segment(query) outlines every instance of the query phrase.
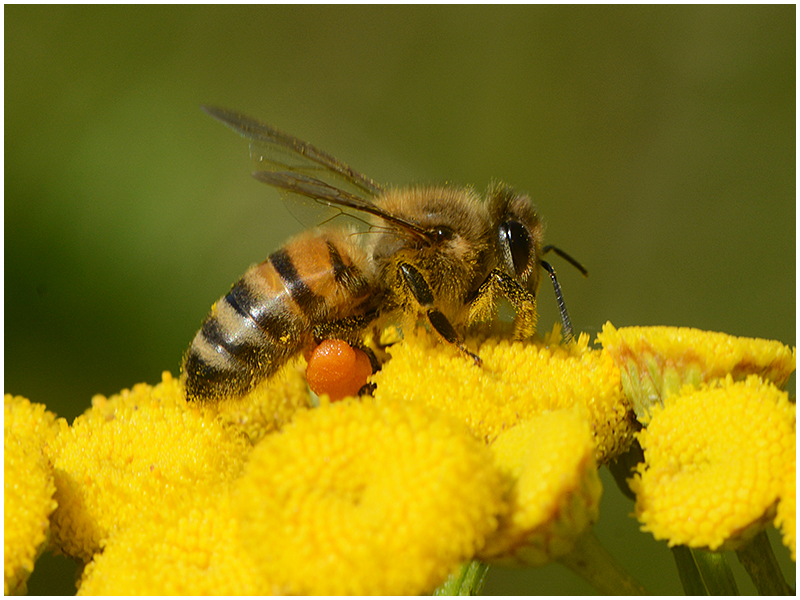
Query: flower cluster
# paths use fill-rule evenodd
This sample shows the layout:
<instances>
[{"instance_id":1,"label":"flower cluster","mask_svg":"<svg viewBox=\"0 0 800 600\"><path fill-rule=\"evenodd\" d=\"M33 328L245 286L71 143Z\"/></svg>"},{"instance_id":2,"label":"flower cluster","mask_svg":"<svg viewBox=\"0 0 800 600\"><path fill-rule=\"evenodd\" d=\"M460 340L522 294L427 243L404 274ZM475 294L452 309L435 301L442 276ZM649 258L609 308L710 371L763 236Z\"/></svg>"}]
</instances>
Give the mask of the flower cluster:
<instances>
[{"instance_id":1,"label":"flower cluster","mask_svg":"<svg viewBox=\"0 0 800 600\"><path fill-rule=\"evenodd\" d=\"M625 451L633 439L632 422L628 415L630 408L624 395L619 371L610 356L588 347L589 338L585 333L571 346L562 346L556 330L539 343L512 342L507 339L468 340L473 345L477 345L484 367L478 370L455 349L442 347L431 335L421 332L409 333L403 343L390 348L391 359L374 378L377 385L376 399L390 398L398 401L425 405L453 416L466 424L474 435L488 442L495 440L503 431L544 412L581 406L590 424L599 463L604 463Z\"/></svg>"},{"instance_id":2,"label":"flower cluster","mask_svg":"<svg viewBox=\"0 0 800 600\"><path fill-rule=\"evenodd\" d=\"M636 496L635 514L643 529L671 545L711 551L736 550L761 593L787 593L779 572L775 572L770 549L755 551L759 546L758 538L772 524L781 529L784 543L796 560L795 506L796 450L796 404L781 390L796 367L796 351L775 341L741 338L685 328L652 327L616 329L608 323L598 338L621 370L624 388L644 429L637 435L645 456L628 483ZM693 555L695 561L721 561L701 553Z\"/></svg>"},{"instance_id":3,"label":"flower cluster","mask_svg":"<svg viewBox=\"0 0 800 600\"><path fill-rule=\"evenodd\" d=\"M571 551L577 537L597 520L602 489L596 466L593 441L588 420L577 407L543 413L540 417L528 420L504 431L491 445L496 462L513 484L509 494L510 510L501 520L499 526L478 556L485 560L510 564L538 566L547 564Z\"/></svg>"},{"instance_id":4,"label":"flower cluster","mask_svg":"<svg viewBox=\"0 0 800 600\"><path fill-rule=\"evenodd\" d=\"M235 501L243 545L256 561L271 590L291 594L412 594L431 590L465 559L470 559L497 525L497 517L506 512L501 477L491 460L487 449L455 421L416 406L360 401L322 405L319 410L302 414L281 434L266 439L253 450L247 471L236 486Z\"/></svg>"},{"instance_id":5,"label":"flower cluster","mask_svg":"<svg viewBox=\"0 0 800 600\"><path fill-rule=\"evenodd\" d=\"M98 396L72 426L23 399L6 397L6 592L22 591L37 554L45 544L84 563L79 594L423 594L454 580L468 561L535 566L561 561L606 593L644 592L602 550L590 530L599 517L601 487L597 467L618 459L639 443L645 454L629 483L637 498L636 515L645 530L669 543L714 550L745 547L755 534L774 521L795 556L795 409L780 387L794 368L795 351L779 344L669 328L615 329L608 324L599 338L604 348L592 349L586 335L565 347L557 330L537 341L513 342L500 336L467 340L485 362L480 368L423 332L411 332L388 349L390 358L370 382L375 395L334 401L309 395L301 359L241 400L199 405L186 403L181 382L166 372L158 386L141 384L110 398Z\"/></svg>"},{"instance_id":6,"label":"flower cluster","mask_svg":"<svg viewBox=\"0 0 800 600\"><path fill-rule=\"evenodd\" d=\"M109 399L98 395L93 400L93 406L50 444L48 454L53 464L58 507L52 515L52 543L65 554L88 561L119 532L153 512L205 489L213 489L239 475L243 468L248 446L244 439L223 426L211 411L186 406L179 382L166 373L161 384L154 387L142 384Z\"/></svg>"}]
</instances>

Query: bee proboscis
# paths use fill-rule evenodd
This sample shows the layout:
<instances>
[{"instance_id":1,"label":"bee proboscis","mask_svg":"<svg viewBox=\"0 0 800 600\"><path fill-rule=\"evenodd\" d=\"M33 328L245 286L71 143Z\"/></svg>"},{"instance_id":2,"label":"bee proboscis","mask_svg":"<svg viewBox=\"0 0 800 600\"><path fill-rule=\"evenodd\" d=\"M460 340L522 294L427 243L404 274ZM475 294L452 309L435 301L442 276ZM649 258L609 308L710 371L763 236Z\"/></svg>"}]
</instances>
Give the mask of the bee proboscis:
<instances>
[{"instance_id":1,"label":"bee proboscis","mask_svg":"<svg viewBox=\"0 0 800 600\"><path fill-rule=\"evenodd\" d=\"M543 226L529 197L503 184L492 184L484 200L471 188L452 186L417 186L387 189L306 142L231 110L203 106L206 112L251 140L251 152L259 169L252 176L287 193L369 219L372 235L355 235L348 228L328 227L309 230L290 240L261 263L253 266L212 307L185 356L182 371L189 400L207 400L241 396L274 373L292 357L323 339L340 339L359 347L366 329L400 316L425 323L445 341L480 366L482 360L465 346L462 333L466 325L496 317L498 300L505 297L515 310L514 337L522 340L535 333L537 296L543 268L553 281L566 341L572 340L572 327L554 269L541 257L551 249L586 274L586 270L562 250L542 244Z\"/></svg>"}]
</instances>

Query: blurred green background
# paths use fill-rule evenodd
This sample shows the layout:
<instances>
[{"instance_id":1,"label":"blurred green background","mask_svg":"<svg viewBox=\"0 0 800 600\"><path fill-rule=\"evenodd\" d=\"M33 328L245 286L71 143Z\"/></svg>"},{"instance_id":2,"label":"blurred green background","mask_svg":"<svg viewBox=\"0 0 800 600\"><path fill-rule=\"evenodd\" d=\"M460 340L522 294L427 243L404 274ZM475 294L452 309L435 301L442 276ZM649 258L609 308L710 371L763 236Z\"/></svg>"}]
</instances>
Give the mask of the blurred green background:
<instances>
[{"instance_id":1,"label":"blurred green background","mask_svg":"<svg viewBox=\"0 0 800 600\"><path fill-rule=\"evenodd\" d=\"M531 193L547 223L547 238L589 266L589 280L553 256L576 329L595 334L607 319L617 325L680 325L795 343L795 7L54 7L6 6L5 15L5 392L30 397L71 420L88 406L93 393L111 394L139 382L157 383L163 370L178 372L180 358L212 303L253 263L261 260L300 228L271 189L251 179L246 142L199 110L201 102L236 108L313 143L386 184L457 182L483 189L495 177ZM628 569L655 593L681 592L668 549L642 533L627 515L632 508L608 480L598 533ZM487 593L590 593L589 589L560 566L536 570L491 570ZM70 593L70 564L46 556L31 580L31 593ZM552 294L543 287L540 327L547 330L558 318ZM778 547L784 567L789 553Z\"/></svg>"}]
</instances>

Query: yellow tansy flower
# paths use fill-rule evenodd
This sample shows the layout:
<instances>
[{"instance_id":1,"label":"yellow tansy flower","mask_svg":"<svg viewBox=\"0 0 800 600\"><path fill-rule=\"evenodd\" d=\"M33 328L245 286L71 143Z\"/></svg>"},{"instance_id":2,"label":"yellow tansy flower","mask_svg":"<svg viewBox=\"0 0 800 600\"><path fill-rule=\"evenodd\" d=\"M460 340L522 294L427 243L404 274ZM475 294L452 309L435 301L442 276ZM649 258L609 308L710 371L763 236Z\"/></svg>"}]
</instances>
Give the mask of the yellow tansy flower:
<instances>
[{"instance_id":1,"label":"yellow tansy flower","mask_svg":"<svg viewBox=\"0 0 800 600\"><path fill-rule=\"evenodd\" d=\"M775 527L780 527L783 538L783 543L790 549L792 560L796 562L796 454L793 459L785 465L785 467L775 523ZM796 445L796 430L792 436L793 440L789 444Z\"/></svg>"},{"instance_id":2,"label":"yellow tansy flower","mask_svg":"<svg viewBox=\"0 0 800 600\"><path fill-rule=\"evenodd\" d=\"M52 516L54 545L66 554L86 560L103 547L110 536L139 518L151 508L160 504L171 494L196 494L199 487L230 480L240 474L250 446L243 436L222 425L213 412L187 405L179 382L164 372L162 383L154 387L142 383L109 399L98 395L93 400L93 407L79 418L51 444L50 454L55 470L56 496L59 506Z\"/></svg>"},{"instance_id":3,"label":"yellow tansy flower","mask_svg":"<svg viewBox=\"0 0 800 600\"><path fill-rule=\"evenodd\" d=\"M265 436L281 428L292 419L297 411L310 408L312 403L305 377L305 361L301 359L289 364L278 373L258 386L241 399L225 399L208 406L219 411L219 418L223 424L233 426L243 431L247 436L251 443L255 444Z\"/></svg>"},{"instance_id":4,"label":"yellow tansy flower","mask_svg":"<svg viewBox=\"0 0 800 600\"><path fill-rule=\"evenodd\" d=\"M499 528L491 537L479 555L483 559L498 562L539 566L546 564L570 552L576 539L597 520L602 489L594 456L594 446L587 417L582 412L573 409L552 411L535 416L503 432L491 445L492 453L500 469L513 484L510 494L510 511L501 520Z\"/></svg>"},{"instance_id":5,"label":"yellow tansy flower","mask_svg":"<svg viewBox=\"0 0 800 600\"><path fill-rule=\"evenodd\" d=\"M25 398L5 395L4 400L4 594L25 594L28 577L33 569L35 560L46 543L49 529L49 515L56 507L52 469L43 452L44 446L54 439L59 424L54 415L46 410L43 404L33 404Z\"/></svg>"},{"instance_id":6,"label":"yellow tansy flower","mask_svg":"<svg viewBox=\"0 0 800 600\"><path fill-rule=\"evenodd\" d=\"M665 398L663 409L656 405L649 426L639 434L646 461L638 466L639 473L630 481L632 490L636 493L636 515L645 531L650 531L656 539L667 539L670 545L682 544L694 548L735 549L748 540L772 520L775 503L782 494L786 468L795 458L795 405L789 401L786 393L752 375L743 382L735 382L730 378L697 391L687 387L684 394Z\"/></svg>"},{"instance_id":7,"label":"yellow tansy flower","mask_svg":"<svg viewBox=\"0 0 800 600\"><path fill-rule=\"evenodd\" d=\"M588 348L588 336L582 333L576 344L566 347L558 345L558 335L542 342L512 342L506 339L489 338L475 349L485 364L478 368L455 349L443 345L427 332L411 332L404 341L389 348L392 358L373 379L377 384L376 398L426 405L448 413L466 424L476 436L489 442L514 425L544 411L581 405L587 409L595 442L598 461L602 463L624 451L632 441L632 429L618 371L610 357ZM475 348L476 340L468 340L468 346Z\"/></svg>"},{"instance_id":8,"label":"yellow tansy flower","mask_svg":"<svg viewBox=\"0 0 800 600\"><path fill-rule=\"evenodd\" d=\"M229 495L224 485L217 490L204 489L184 496L172 495L145 519L140 520L134 527L128 527L112 538L103 550L84 569L77 595L258 595L268 591L267 585L260 582L258 572L250 556L242 550L236 531L238 525L232 513Z\"/></svg>"},{"instance_id":9,"label":"yellow tansy flower","mask_svg":"<svg viewBox=\"0 0 800 600\"><path fill-rule=\"evenodd\" d=\"M753 373L783 388L796 365L796 349L788 347L777 341L737 337L722 333L708 332L690 328L666 327L629 327L617 329L607 322L598 338L606 353L612 356L622 373L622 381L625 392L632 402L638 419L644 423L648 417L648 409L669 395L678 393L682 386L688 384L695 386L731 375L736 380L742 380Z\"/></svg>"},{"instance_id":10,"label":"yellow tansy flower","mask_svg":"<svg viewBox=\"0 0 800 600\"><path fill-rule=\"evenodd\" d=\"M245 474L238 482L234 501L243 543L274 592L288 594L417 594L430 592L463 561L471 557L497 525L497 515L504 510L502 481L487 449L456 422L442 415L437 416L421 407L346 401L322 405L319 409L301 413L281 432L265 437L253 451Z\"/></svg>"}]
</instances>

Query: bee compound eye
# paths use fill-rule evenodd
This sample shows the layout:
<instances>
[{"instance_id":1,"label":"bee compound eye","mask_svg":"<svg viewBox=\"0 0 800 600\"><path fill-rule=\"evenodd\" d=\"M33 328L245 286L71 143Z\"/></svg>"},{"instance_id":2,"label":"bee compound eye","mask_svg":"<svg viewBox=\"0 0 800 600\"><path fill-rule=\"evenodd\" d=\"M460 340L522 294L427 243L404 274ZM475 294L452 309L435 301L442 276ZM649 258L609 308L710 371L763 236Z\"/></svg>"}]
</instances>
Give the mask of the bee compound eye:
<instances>
[{"instance_id":1,"label":"bee compound eye","mask_svg":"<svg viewBox=\"0 0 800 600\"><path fill-rule=\"evenodd\" d=\"M440 226L437 230L437 237L442 240L447 240L451 239L455 236L455 232L450 227L444 226Z\"/></svg>"},{"instance_id":2,"label":"bee compound eye","mask_svg":"<svg viewBox=\"0 0 800 600\"><path fill-rule=\"evenodd\" d=\"M526 227L517 221L508 221L500 225L499 232L500 243L506 266L510 267L514 276L518 277L522 274L529 268L531 261L531 255L533 246L531 236Z\"/></svg>"},{"instance_id":3,"label":"bee compound eye","mask_svg":"<svg viewBox=\"0 0 800 600\"><path fill-rule=\"evenodd\" d=\"M443 225L440 225L433 228L432 232L432 236L436 242L441 242L449 240L453 238L455 234L454 230L447 226Z\"/></svg>"}]
</instances>

